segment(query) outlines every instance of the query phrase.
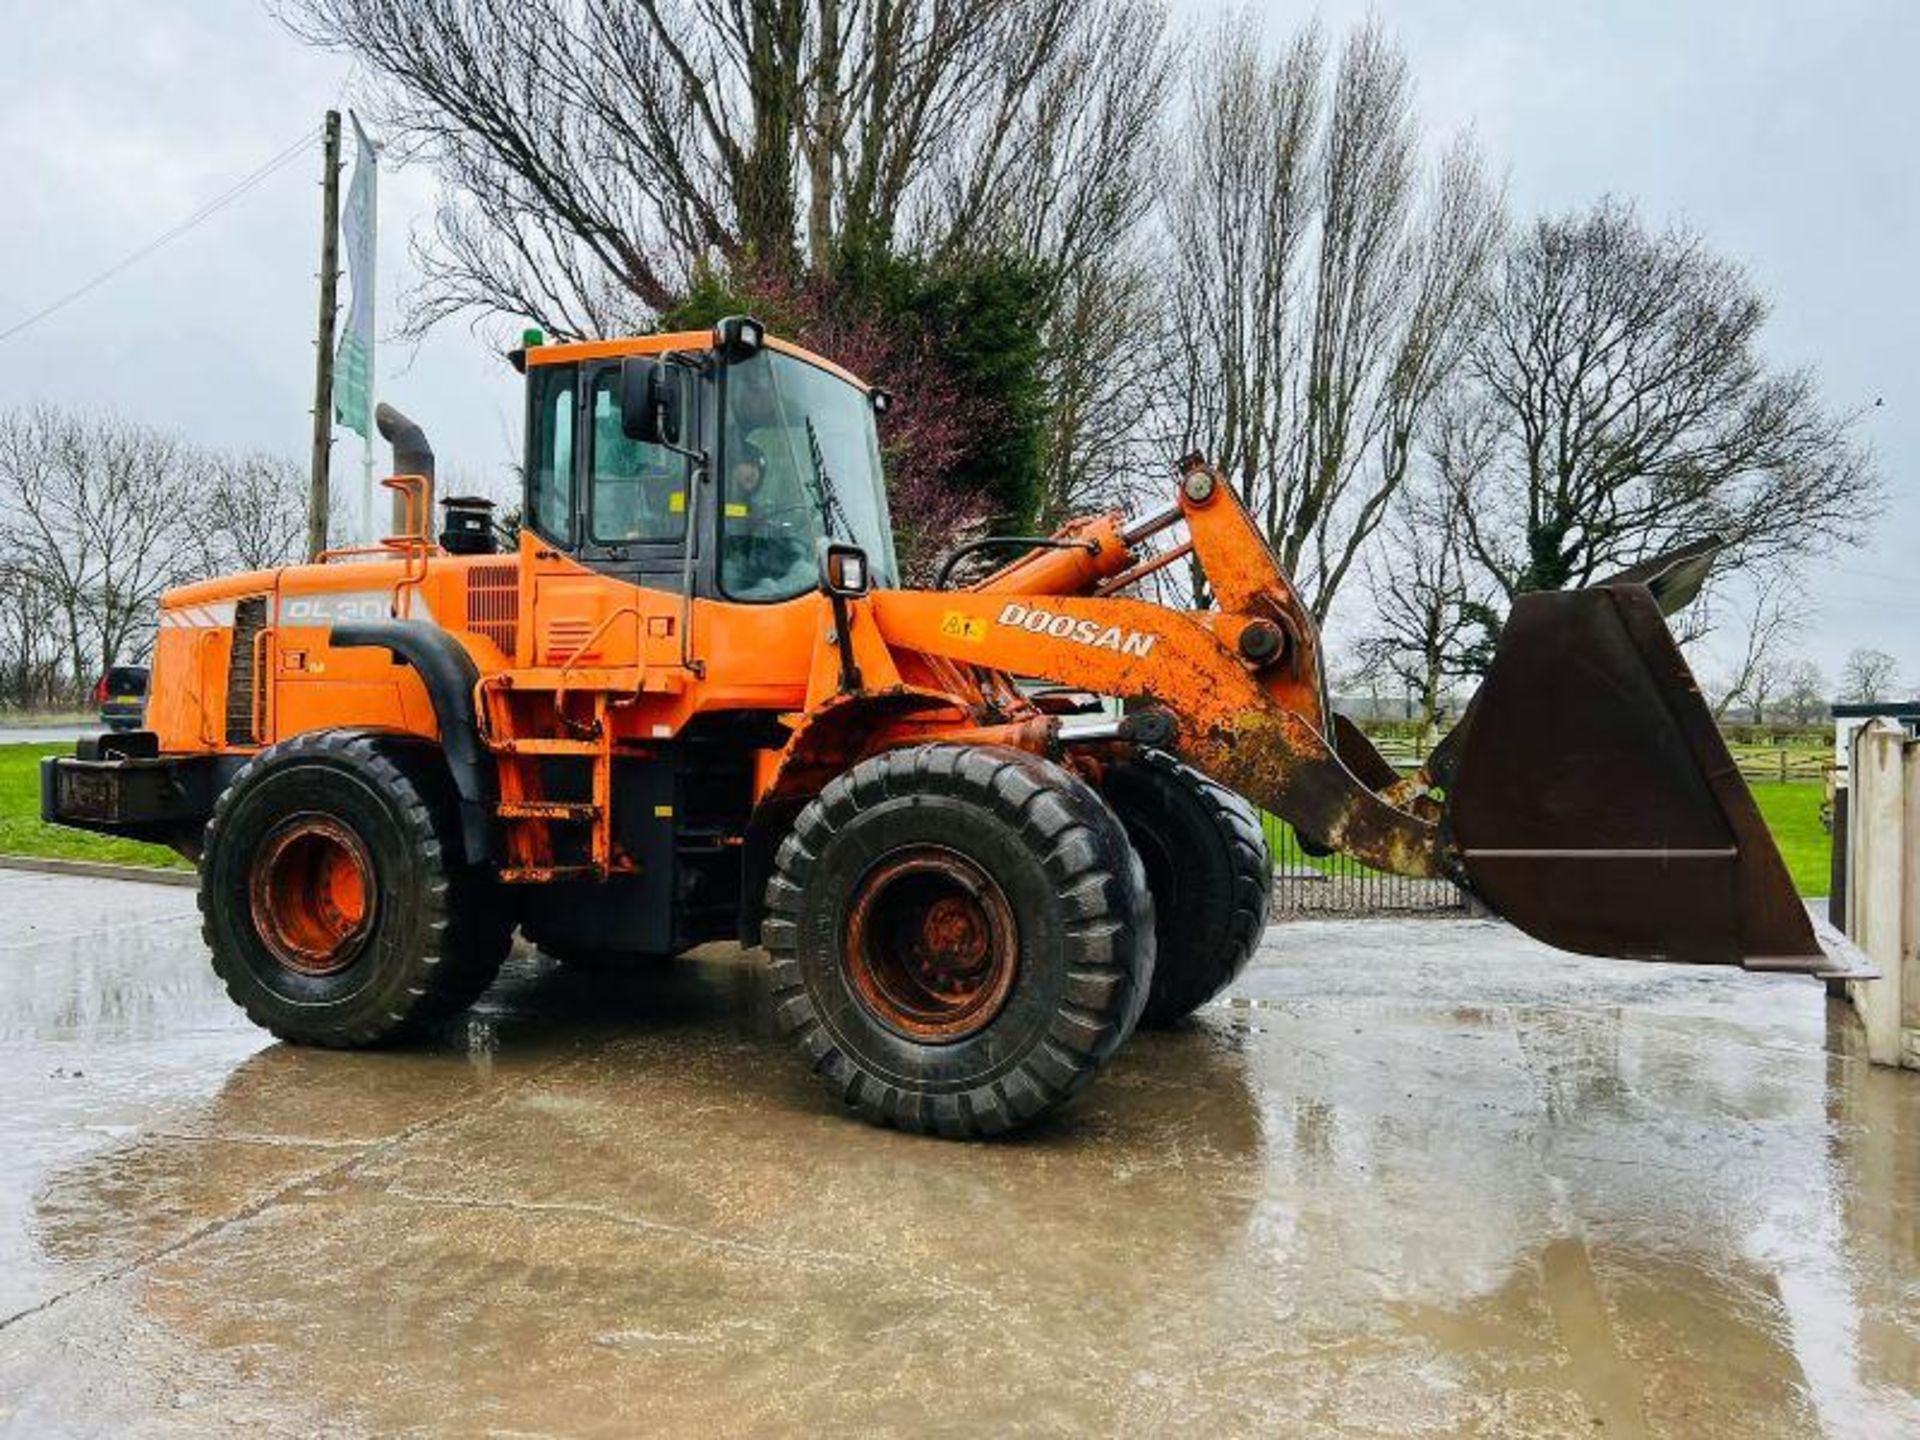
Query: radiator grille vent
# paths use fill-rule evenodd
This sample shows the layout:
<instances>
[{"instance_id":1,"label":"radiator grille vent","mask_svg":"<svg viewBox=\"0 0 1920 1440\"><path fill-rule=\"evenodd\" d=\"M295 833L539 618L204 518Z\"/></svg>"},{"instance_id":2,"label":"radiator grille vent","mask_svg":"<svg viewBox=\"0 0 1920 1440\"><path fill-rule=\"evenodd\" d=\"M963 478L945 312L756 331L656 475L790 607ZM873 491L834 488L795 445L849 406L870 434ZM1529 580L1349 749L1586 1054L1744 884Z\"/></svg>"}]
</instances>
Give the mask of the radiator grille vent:
<instances>
[{"instance_id":1,"label":"radiator grille vent","mask_svg":"<svg viewBox=\"0 0 1920 1440\"><path fill-rule=\"evenodd\" d=\"M231 636L225 722L227 744L248 745L260 743L255 724L258 649L266 616L266 597L254 596L237 601Z\"/></svg>"},{"instance_id":2,"label":"radiator grille vent","mask_svg":"<svg viewBox=\"0 0 1920 1440\"><path fill-rule=\"evenodd\" d=\"M598 645L590 650L580 650L581 646L591 639L596 626L593 620L582 618L551 619L545 627L545 663L552 665L565 665L574 661L585 662L597 659L600 653Z\"/></svg>"},{"instance_id":3,"label":"radiator grille vent","mask_svg":"<svg viewBox=\"0 0 1920 1440\"><path fill-rule=\"evenodd\" d=\"M509 660L515 658L518 623L518 565L510 564L477 564L468 571L467 609L467 627L469 631L487 639L497 646Z\"/></svg>"}]
</instances>

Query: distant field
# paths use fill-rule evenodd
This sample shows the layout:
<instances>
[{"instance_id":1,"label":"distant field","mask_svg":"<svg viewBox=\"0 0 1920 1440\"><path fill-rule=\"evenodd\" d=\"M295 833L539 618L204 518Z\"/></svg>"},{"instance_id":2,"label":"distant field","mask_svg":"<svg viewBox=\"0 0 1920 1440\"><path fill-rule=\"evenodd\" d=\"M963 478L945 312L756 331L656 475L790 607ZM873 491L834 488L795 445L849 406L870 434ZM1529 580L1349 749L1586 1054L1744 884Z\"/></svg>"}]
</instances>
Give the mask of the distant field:
<instances>
[{"instance_id":1,"label":"distant field","mask_svg":"<svg viewBox=\"0 0 1920 1440\"><path fill-rule=\"evenodd\" d=\"M72 745L0 744L0 854L89 860L182 869L192 866L170 849L43 824L39 818L39 760L48 754L71 753Z\"/></svg>"}]
</instances>

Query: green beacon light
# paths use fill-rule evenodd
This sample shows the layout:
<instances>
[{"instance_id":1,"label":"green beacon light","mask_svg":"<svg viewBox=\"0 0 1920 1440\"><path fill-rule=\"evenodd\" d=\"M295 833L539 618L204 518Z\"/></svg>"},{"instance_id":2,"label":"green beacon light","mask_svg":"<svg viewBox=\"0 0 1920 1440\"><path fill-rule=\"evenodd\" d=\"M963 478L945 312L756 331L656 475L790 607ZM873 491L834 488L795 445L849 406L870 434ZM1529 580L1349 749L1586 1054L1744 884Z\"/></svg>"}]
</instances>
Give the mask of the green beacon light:
<instances>
[{"instance_id":1,"label":"green beacon light","mask_svg":"<svg viewBox=\"0 0 1920 1440\"><path fill-rule=\"evenodd\" d=\"M528 349L537 348L544 344L544 332L539 327L529 327L523 331L521 339L524 347Z\"/></svg>"}]
</instances>

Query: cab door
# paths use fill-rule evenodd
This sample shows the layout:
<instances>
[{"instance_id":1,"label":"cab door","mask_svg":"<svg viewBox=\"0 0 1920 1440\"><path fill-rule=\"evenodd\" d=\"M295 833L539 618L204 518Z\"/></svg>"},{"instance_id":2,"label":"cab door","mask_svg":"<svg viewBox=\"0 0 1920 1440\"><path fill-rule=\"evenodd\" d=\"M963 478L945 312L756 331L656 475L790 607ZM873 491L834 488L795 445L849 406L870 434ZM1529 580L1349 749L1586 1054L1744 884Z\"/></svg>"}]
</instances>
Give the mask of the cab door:
<instances>
[{"instance_id":1,"label":"cab door","mask_svg":"<svg viewBox=\"0 0 1920 1440\"><path fill-rule=\"evenodd\" d=\"M604 666L634 664L639 656L643 603L628 587L679 593L689 560L692 465L687 457L625 436L618 408L618 361L539 366L530 378L529 454L526 523L555 553L576 563L537 564L532 579L534 664Z\"/></svg>"}]
</instances>

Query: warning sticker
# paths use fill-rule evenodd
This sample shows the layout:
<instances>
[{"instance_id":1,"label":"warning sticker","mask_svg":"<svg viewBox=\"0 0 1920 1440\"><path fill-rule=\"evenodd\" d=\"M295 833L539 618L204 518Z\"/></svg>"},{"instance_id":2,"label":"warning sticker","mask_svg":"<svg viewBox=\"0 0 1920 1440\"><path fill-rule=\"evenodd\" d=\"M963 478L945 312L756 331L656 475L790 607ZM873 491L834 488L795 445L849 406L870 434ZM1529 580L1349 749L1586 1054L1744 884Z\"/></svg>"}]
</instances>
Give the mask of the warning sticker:
<instances>
[{"instance_id":1,"label":"warning sticker","mask_svg":"<svg viewBox=\"0 0 1920 1440\"><path fill-rule=\"evenodd\" d=\"M986 637L988 623L982 618L968 615L962 612L946 612L943 616L939 632L945 637L960 639L973 643L983 643Z\"/></svg>"}]
</instances>

